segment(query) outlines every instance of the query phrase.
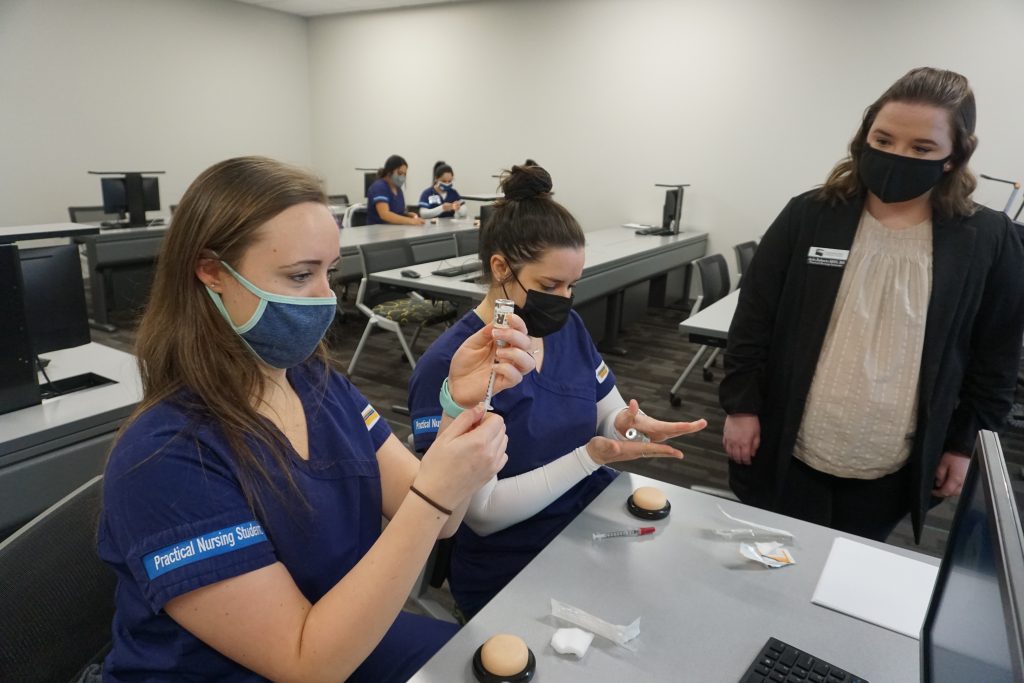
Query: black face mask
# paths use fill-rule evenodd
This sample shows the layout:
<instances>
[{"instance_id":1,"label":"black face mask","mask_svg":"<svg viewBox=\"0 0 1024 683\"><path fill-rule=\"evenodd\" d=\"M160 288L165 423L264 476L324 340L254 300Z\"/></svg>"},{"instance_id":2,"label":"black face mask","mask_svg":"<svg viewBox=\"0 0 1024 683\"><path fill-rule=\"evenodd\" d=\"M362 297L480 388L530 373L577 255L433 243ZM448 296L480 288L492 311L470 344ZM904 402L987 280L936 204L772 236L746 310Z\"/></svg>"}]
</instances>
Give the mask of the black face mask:
<instances>
[{"instance_id":1,"label":"black face mask","mask_svg":"<svg viewBox=\"0 0 1024 683\"><path fill-rule=\"evenodd\" d=\"M516 305L513 312L524 320L529 335L538 338L547 336L561 330L567 321L573 304L574 296L565 297L525 288L513 271L513 276L522 289L526 292L526 299L523 307ZM506 291L505 297L509 298Z\"/></svg>"},{"instance_id":2,"label":"black face mask","mask_svg":"<svg viewBox=\"0 0 1024 683\"><path fill-rule=\"evenodd\" d=\"M866 145L861 155L858 169L860 178L867 188L884 203L902 202L917 198L932 189L941 179L944 173L943 167L950 157L938 160L927 160L887 153Z\"/></svg>"}]
</instances>

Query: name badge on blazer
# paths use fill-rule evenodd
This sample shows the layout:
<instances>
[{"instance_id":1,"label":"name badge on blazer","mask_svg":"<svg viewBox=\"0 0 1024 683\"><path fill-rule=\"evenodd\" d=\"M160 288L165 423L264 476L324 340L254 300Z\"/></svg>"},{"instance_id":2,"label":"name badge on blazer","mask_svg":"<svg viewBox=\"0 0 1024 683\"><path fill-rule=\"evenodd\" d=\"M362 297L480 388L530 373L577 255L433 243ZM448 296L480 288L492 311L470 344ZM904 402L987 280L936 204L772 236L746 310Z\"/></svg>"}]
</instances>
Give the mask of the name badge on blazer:
<instances>
[{"instance_id":1,"label":"name badge on blazer","mask_svg":"<svg viewBox=\"0 0 1024 683\"><path fill-rule=\"evenodd\" d=\"M807 262L810 265L816 265L830 267L843 268L848 260L849 250L844 250L812 246L809 250Z\"/></svg>"}]
</instances>

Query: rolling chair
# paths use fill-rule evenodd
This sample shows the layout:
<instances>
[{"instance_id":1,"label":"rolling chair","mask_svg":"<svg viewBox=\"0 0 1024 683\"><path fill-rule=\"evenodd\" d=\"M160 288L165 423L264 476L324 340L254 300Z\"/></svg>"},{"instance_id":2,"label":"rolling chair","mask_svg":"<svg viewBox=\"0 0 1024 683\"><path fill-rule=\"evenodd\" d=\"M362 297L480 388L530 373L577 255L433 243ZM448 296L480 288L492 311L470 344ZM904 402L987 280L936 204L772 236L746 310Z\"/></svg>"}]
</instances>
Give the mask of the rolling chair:
<instances>
[{"instance_id":1,"label":"rolling chair","mask_svg":"<svg viewBox=\"0 0 1024 683\"><path fill-rule=\"evenodd\" d=\"M700 279L702 294L698 296L691 312L691 316L726 296L730 291L730 283L729 270L726 260L721 254L713 254L694 261ZM672 406L676 407L681 405L681 399L677 393L683 383L709 347L703 344L698 350L670 390L669 399ZM712 377L710 366L718 352L716 348L714 353L709 357L703 368L705 381L711 381Z\"/></svg>"},{"instance_id":2,"label":"rolling chair","mask_svg":"<svg viewBox=\"0 0 1024 683\"><path fill-rule=\"evenodd\" d=\"M480 235L478 229L467 229L453 233L455 245L456 256L464 256L478 253L479 249L479 241Z\"/></svg>"},{"instance_id":3,"label":"rolling chair","mask_svg":"<svg viewBox=\"0 0 1024 683\"><path fill-rule=\"evenodd\" d=\"M116 576L98 557L96 549L96 531L101 502L102 477L98 475L64 497L0 544L0 638L0 681L72 681L88 665L100 661L110 648Z\"/></svg>"},{"instance_id":4,"label":"rolling chair","mask_svg":"<svg viewBox=\"0 0 1024 683\"><path fill-rule=\"evenodd\" d=\"M358 245L363 273L356 296L356 307L368 317L368 322L347 369L347 375L352 376L367 339L375 327L390 330L396 334L411 368L415 368L415 359L412 350L421 331L427 325L449 321L455 317L456 309L447 302L433 302L425 300L419 293L412 291L404 298L387 301L371 306L367 304L369 275L376 272L409 266L415 263L411 246L407 243L386 243ZM417 326L410 343L407 343L401 327L405 324Z\"/></svg>"},{"instance_id":5,"label":"rolling chair","mask_svg":"<svg viewBox=\"0 0 1024 683\"><path fill-rule=\"evenodd\" d=\"M72 223L91 223L112 222L120 220L125 217L118 213L109 213L105 212L103 206L79 206L77 207L68 207L69 216Z\"/></svg>"},{"instance_id":6,"label":"rolling chair","mask_svg":"<svg viewBox=\"0 0 1024 683\"><path fill-rule=\"evenodd\" d=\"M736 256L739 276L742 277L753 258L758 246L757 241L749 241L735 245L734 248Z\"/></svg>"},{"instance_id":7,"label":"rolling chair","mask_svg":"<svg viewBox=\"0 0 1024 683\"><path fill-rule=\"evenodd\" d=\"M347 228L363 226L367 225L367 205L364 203L357 203L348 206L344 212L341 228Z\"/></svg>"}]
</instances>

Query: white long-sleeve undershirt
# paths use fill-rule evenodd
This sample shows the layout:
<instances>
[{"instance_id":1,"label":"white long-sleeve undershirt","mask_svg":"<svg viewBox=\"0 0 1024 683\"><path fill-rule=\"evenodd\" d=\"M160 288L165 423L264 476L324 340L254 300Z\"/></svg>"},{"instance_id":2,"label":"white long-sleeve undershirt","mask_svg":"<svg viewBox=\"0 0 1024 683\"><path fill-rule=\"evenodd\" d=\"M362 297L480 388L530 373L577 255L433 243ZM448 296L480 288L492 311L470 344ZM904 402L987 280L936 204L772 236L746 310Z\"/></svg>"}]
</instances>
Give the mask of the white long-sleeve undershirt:
<instances>
[{"instance_id":1,"label":"white long-sleeve undershirt","mask_svg":"<svg viewBox=\"0 0 1024 683\"><path fill-rule=\"evenodd\" d=\"M431 208L420 207L419 212L420 217L428 219L437 217L442 213L444 213L443 204L447 196L447 193L439 194L442 199L442 204ZM459 208L453 213L460 218L464 218L468 212L467 206L464 200L460 200L462 201Z\"/></svg>"},{"instance_id":2,"label":"white long-sleeve undershirt","mask_svg":"<svg viewBox=\"0 0 1024 683\"><path fill-rule=\"evenodd\" d=\"M513 477L501 479L493 478L473 495L464 520L477 535L487 536L530 518L548 506L576 484L601 467L589 456L585 443L543 466ZM614 439L624 439L614 428L615 416L627 406L617 388L613 387L609 394L597 402L596 434Z\"/></svg>"}]
</instances>

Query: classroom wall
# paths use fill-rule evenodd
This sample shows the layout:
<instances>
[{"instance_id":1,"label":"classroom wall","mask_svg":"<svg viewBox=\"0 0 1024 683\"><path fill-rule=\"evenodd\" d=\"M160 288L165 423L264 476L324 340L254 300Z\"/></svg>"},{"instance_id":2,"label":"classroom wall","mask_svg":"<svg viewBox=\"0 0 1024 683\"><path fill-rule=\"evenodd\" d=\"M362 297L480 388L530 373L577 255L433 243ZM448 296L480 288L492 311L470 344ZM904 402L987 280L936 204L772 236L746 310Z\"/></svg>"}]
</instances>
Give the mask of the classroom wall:
<instances>
[{"instance_id":1,"label":"classroom wall","mask_svg":"<svg viewBox=\"0 0 1024 683\"><path fill-rule=\"evenodd\" d=\"M362 181L354 166L380 165L388 154L400 153L411 162L408 198L429 184L432 162L442 158L455 166L457 186L463 193L494 190L493 172L532 156L554 174L556 194L591 230L633 220L660 221L663 193L654 182L688 182L683 223L711 232L713 251L729 251L734 243L760 235L790 197L819 183L844 152L866 106L911 67L926 64L960 71L970 78L978 98L980 147L973 167L996 176L1024 178L1024 93L1019 85L1019 31L1024 22L1024 4L1018 0L920 0L843 2L836 0L496 0L311 19L310 25L313 161L333 191L361 195ZM1009 192L1007 186L984 184L977 197L1001 208Z\"/></svg>"},{"instance_id":2,"label":"classroom wall","mask_svg":"<svg viewBox=\"0 0 1024 683\"><path fill-rule=\"evenodd\" d=\"M86 170L166 170L159 183L164 215L198 173L215 161L241 154L265 154L308 166L310 156L307 20L226 0L0 0L0 226L68 221L66 206L101 204L100 182Z\"/></svg>"}]
</instances>

